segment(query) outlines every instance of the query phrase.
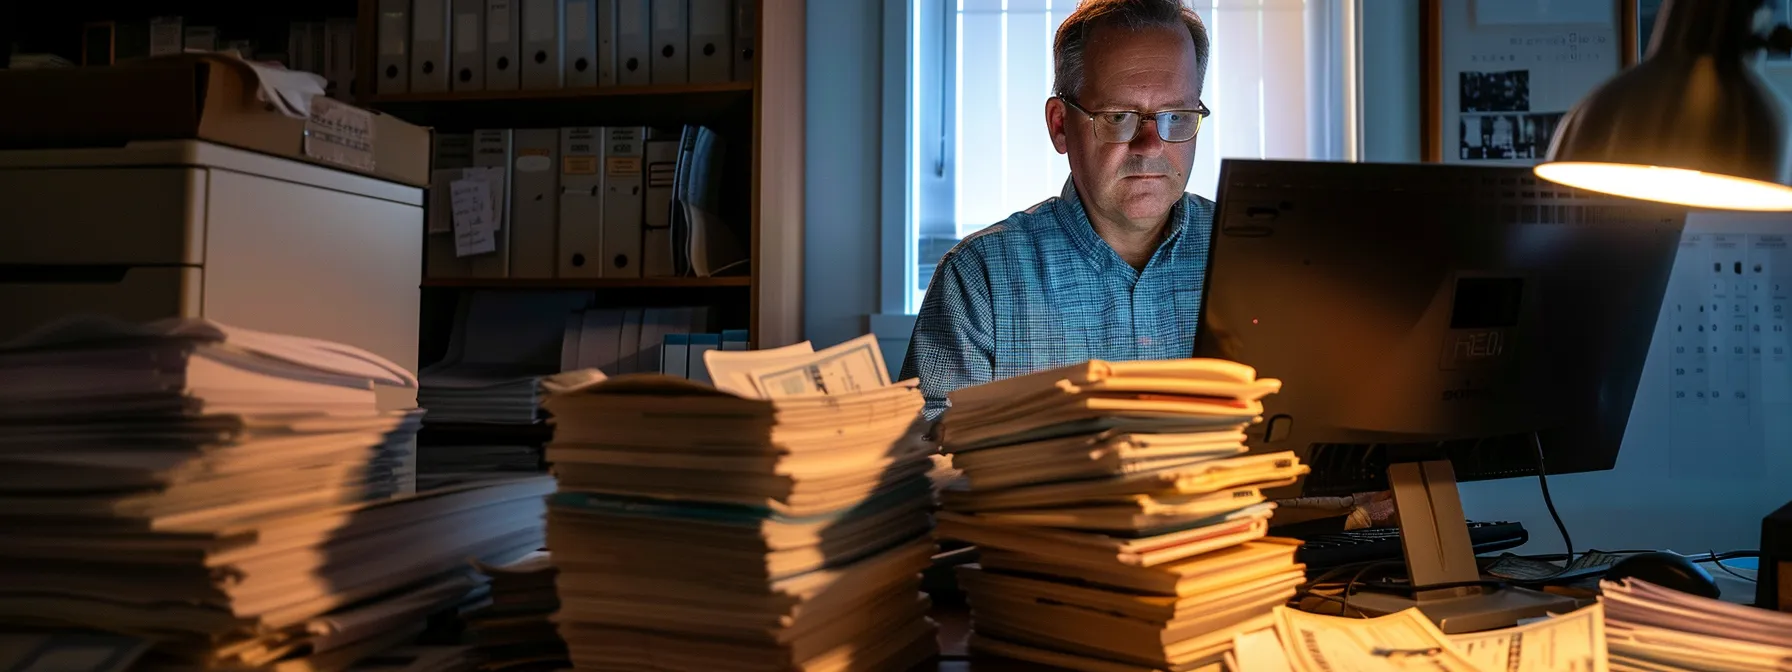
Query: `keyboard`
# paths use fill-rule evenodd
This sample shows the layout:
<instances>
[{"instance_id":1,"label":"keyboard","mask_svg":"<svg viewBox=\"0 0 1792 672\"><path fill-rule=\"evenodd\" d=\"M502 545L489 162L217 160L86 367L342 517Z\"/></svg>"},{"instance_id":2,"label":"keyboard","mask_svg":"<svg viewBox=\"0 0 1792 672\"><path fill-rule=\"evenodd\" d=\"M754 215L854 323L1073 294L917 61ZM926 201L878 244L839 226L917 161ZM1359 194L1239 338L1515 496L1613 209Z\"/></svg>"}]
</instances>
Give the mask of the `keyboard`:
<instances>
[{"instance_id":1,"label":"keyboard","mask_svg":"<svg viewBox=\"0 0 1792 672\"><path fill-rule=\"evenodd\" d=\"M1374 528L1368 529L1316 534L1303 537L1304 545L1296 551L1295 561L1306 564L1309 574L1344 565L1376 561L1401 561L1403 554L1399 530L1395 528ZM1528 540L1528 534L1520 522L1474 522L1468 522L1470 540L1476 554L1505 550L1522 545Z\"/></svg>"}]
</instances>

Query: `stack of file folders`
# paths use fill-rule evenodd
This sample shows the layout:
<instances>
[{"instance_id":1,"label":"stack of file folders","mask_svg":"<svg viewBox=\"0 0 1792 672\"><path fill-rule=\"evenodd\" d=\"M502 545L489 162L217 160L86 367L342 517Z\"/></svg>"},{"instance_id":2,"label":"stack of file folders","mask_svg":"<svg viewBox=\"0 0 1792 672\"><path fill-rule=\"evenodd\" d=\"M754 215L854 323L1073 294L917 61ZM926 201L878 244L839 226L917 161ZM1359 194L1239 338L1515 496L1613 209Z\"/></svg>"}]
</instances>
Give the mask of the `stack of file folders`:
<instances>
[{"instance_id":1,"label":"stack of file folders","mask_svg":"<svg viewBox=\"0 0 1792 672\"><path fill-rule=\"evenodd\" d=\"M1260 490L1290 483L1308 470L1290 453L1245 455L1243 430L1261 414L1261 398L1280 389L1278 380L1256 378L1252 368L1226 361L1199 359L1137 362L1094 361L957 390L941 420L943 446L964 478L944 493L936 534L980 547L980 565L961 567L959 581L972 606L975 651L1074 669L1188 670L1218 662L1230 648L1234 633L1266 628L1272 609L1293 595L1305 572L1293 559L1296 543L1265 537L1273 505Z\"/></svg>"},{"instance_id":2,"label":"stack of file folders","mask_svg":"<svg viewBox=\"0 0 1792 672\"><path fill-rule=\"evenodd\" d=\"M421 491L462 484L545 473L540 445L548 433L537 417L540 374L531 373L541 367L458 363L433 367L420 374L419 404L427 410L424 432L418 443L415 478L416 488Z\"/></svg>"},{"instance_id":3,"label":"stack of file folders","mask_svg":"<svg viewBox=\"0 0 1792 672\"><path fill-rule=\"evenodd\" d=\"M424 367L419 376L418 404L429 411L425 423L533 424L539 421L539 379L559 371L567 311L579 309L588 299L575 292L523 292L474 291L462 293L456 304L453 324L441 359Z\"/></svg>"},{"instance_id":4,"label":"stack of file folders","mask_svg":"<svg viewBox=\"0 0 1792 672\"><path fill-rule=\"evenodd\" d=\"M937 644L920 578L936 547L930 536L932 445L922 441L918 414L923 401L914 383L874 385L860 391L768 399L736 395L683 379L655 374L632 374L606 380L592 369L549 378L547 404L556 430L547 452L559 485L548 506L548 542L557 568L560 609L555 618L576 669L831 670L905 670L937 653Z\"/></svg>"},{"instance_id":5,"label":"stack of file folders","mask_svg":"<svg viewBox=\"0 0 1792 672\"><path fill-rule=\"evenodd\" d=\"M487 602L470 613L467 618L468 633L472 644L477 647L483 662L482 669L489 671L560 670L569 666L566 647L549 617L559 608L554 579L557 572L547 551L540 551L509 564L499 566L481 565L479 570L491 579L491 592Z\"/></svg>"},{"instance_id":6,"label":"stack of file folders","mask_svg":"<svg viewBox=\"0 0 1792 672\"><path fill-rule=\"evenodd\" d=\"M1617 581L1602 581L1600 601L1605 610L1605 631L1612 670L1676 671L1681 670L1720 670L1744 672L1792 669L1792 614L1730 603L1661 587L1633 577Z\"/></svg>"},{"instance_id":7,"label":"stack of file folders","mask_svg":"<svg viewBox=\"0 0 1792 672\"><path fill-rule=\"evenodd\" d=\"M417 411L377 411L374 385L415 387L415 379L396 364L343 344L238 329L200 320L173 320L137 325L96 318L70 318L0 346L0 539L0 624L89 629L138 635L157 642L139 669L259 669L279 662L316 670L341 669L421 633L428 615L448 609L481 586L466 558L508 559L539 548L548 476L392 498L377 465L389 445L407 443L418 427Z\"/></svg>"}]
</instances>

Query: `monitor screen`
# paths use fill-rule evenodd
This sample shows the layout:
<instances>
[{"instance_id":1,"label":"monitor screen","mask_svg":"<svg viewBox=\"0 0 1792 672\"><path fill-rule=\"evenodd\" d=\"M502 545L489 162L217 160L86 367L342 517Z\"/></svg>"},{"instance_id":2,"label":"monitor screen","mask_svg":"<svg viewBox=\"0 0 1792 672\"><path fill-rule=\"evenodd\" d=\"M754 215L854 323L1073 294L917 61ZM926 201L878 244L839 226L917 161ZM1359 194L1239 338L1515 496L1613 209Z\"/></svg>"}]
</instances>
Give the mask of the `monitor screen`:
<instances>
[{"instance_id":1,"label":"monitor screen","mask_svg":"<svg viewBox=\"0 0 1792 672\"><path fill-rule=\"evenodd\" d=\"M1536 474L1532 433L1540 434L1549 473L1610 469L1615 463L1685 221L1685 209L1576 190L1540 180L1524 167L1426 164L1383 164L1226 159L1223 166L1195 356L1237 360L1285 383L1281 392L1266 399L1264 419L1249 432L1252 450L1295 450L1314 468L1303 484L1305 494L1340 494L1384 488L1387 462L1449 456L1460 481Z\"/></svg>"}]
</instances>

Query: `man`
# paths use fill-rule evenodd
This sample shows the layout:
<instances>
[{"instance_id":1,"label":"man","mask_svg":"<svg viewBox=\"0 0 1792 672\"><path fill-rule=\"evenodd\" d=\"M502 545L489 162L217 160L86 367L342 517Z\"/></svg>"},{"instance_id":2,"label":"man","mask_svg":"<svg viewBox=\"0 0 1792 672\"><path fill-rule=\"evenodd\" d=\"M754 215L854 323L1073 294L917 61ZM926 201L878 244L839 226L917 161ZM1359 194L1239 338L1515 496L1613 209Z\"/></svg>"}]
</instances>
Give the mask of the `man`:
<instances>
[{"instance_id":1,"label":"man","mask_svg":"<svg viewBox=\"0 0 1792 672\"><path fill-rule=\"evenodd\" d=\"M947 407L947 395L954 389L1093 359L1131 360L1191 357L1214 209L1212 201L1185 192L1201 121L1209 113L1199 98L1208 60L1208 35L1199 18L1176 0L1086 0L1063 22L1054 42L1055 94L1045 102L1045 122L1054 148L1068 157L1071 175L1060 194L964 239L940 260L917 319L902 378L919 377L929 420Z\"/></svg>"}]
</instances>

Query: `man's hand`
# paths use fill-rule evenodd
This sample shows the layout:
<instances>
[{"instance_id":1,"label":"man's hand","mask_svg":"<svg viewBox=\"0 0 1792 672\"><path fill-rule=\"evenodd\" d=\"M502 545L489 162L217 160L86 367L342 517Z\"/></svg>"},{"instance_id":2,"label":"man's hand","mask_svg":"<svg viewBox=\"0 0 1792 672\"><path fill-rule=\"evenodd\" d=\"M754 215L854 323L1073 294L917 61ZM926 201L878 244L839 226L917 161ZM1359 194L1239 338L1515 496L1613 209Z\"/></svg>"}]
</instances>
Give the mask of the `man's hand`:
<instances>
[{"instance_id":1,"label":"man's hand","mask_svg":"<svg viewBox=\"0 0 1792 672\"><path fill-rule=\"evenodd\" d=\"M1379 527L1398 526L1398 512L1391 490L1367 493L1358 493L1348 497L1302 497L1278 502L1278 508L1309 514L1314 519L1336 516L1346 516L1343 529L1352 530ZM1296 516L1302 519L1310 519L1306 516Z\"/></svg>"},{"instance_id":2,"label":"man's hand","mask_svg":"<svg viewBox=\"0 0 1792 672\"><path fill-rule=\"evenodd\" d=\"M1358 493L1352 496L1353 509L1345 529L1358 529L1374 527L1394 527L1399 525L1398 511L1392 491L1382 491L1370 493Z\"/></svg>"}]
</instances>

